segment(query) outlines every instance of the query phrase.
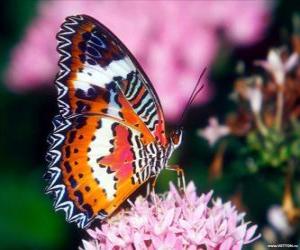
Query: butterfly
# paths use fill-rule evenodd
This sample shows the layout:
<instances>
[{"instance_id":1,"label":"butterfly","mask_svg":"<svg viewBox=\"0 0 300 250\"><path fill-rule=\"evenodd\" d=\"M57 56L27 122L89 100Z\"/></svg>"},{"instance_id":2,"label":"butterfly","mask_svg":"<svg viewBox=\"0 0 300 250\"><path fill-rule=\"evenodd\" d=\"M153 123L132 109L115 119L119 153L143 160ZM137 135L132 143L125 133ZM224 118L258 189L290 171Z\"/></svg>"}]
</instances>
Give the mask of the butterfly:
<instances>
[{"instance_id":1,"label":"butterfly","mask_svg":"<svg viewBox=\"0 0 300 250\"><path fill-rule=\"evenodd\" d=\"M67 222L74 222L81 228L87 227L95 218L103 220L109 216L142 185L150 180L157 177L161 170L167 167L168 161L175 149L180 145L182 136L182 128L175 129L167 136L165 130L165 121L161 104L157 94L150 81L137 61L127 48L114 34L98 21L87 15L68 16L57 35L58 44L57 49L60 56L59 63L59 71L55 83L58 93L57 99L59 112L53 119L53 131L48 138L49 147L46 158L49 163L45 177L48 181L46 192L54 196L54 204L55 210L64 210Z\"/></svg>"}]
</instances>

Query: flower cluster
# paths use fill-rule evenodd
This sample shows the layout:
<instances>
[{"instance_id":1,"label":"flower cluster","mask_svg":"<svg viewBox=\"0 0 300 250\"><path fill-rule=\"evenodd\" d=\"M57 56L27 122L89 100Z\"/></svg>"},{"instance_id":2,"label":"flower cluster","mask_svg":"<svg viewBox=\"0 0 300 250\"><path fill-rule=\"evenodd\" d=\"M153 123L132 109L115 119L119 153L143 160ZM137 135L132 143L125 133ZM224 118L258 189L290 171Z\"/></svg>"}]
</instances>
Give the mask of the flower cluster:
<instances>
[{"instance_id":1,"label":"flower cluster","mask_svg":"<svg viewBox=\"0 0 300 250\"><path fill-rule=\"evenodd\" d=\"M207 139L210 145L216 144L212 149L216 151L209 167L209 172L213 180L230 175L234 172L235 180L240 189L245 189L244 180L250 177L253 182L263 179L265 184L258 187L273 186L268 191L277 198L276 204L269 204L269 211L264 211L268 218L268 224L265 228L263 235L265 242L269 244L285 239L295 237L300 221L299 192L294 191L299 189L300 157L300 74L300 16L294 15L294 33L291 37L291 44L269 49L265 60L257 60L252 63L256 74L244 76L244 72L235 82L232 96L237 104L236 110L227 115L225 125L219 124L216 118L210 119L208 127L199 131L199 135ZM235 147L230 156L231 162L224 168L223 163L226 158L225 148ZM240 196L239 200L240 204L244 197ZM275 232L271 238L271 231ZM220 143L214 143L221 139ZM227 134L232 135L224 138Z\"/></svg>"},{"instance_id":2,"label":"flower cluster","mask_svg":"<svg viewBox=\"0 0 300 250\"><path fill-rule=\"evenodd\" d=\"M212 63L218 50L220 38L220 31L235 45L248 45L261 39L269 19L271 7L269 1L226 1L226 5L211 1L196 1L187 3L183 1L175 1L171 3L163 1L139 1L133 2L129 1L81 1L41 1L38 10L38 15L26 31L23 39L13 51L6 76L7 85L15 91L23 91L51 84L57 71L57 64L58 56L55 50L56 44L55 35L66 16L80 14L90 15L102 22L118 36L135 55L151 78L159 95L167 118L175 120L180 114L185 105L173 105L177 103L185 103L188 98L201 70ZM198 96L195 103L207 102L211 96L211 88L207 84L205 88Z\"/></svg>"},{"instance_id":3,"label":"flower cluster","mask_svg":"<svg viewBox=\"0 0 300 250\"><path fill-rule=\"evenodd\" d=\"M297 87L299 78L296 72L300 69L299 60L299 55L295 52L288 56L285 48L270 49L266 61L259 60L255 62L255 65L263 67L270 76L267 82L263 83L263 77L255 75L247 78L238 79L235 84L235 95L241 102L248 101L250 109L239 109L235 115L228 116L227 122L227 126L209 122L209 126L203 130L200 130L200 134L210 142L214 142L228 133L219 133L219 131L229 131L233 134L238 135L247 135L251 129L256 128L250 125L255 124L257 129L263 134L267 134L267 129L273 127L280 129L283 119L299 118L300 113L297 105L300 95Z\"/></svg>"},{"instance_id":4,"label":"flower cluster","mask_svg":"<svg viewBox=\"0 0 300 250\"><path fill-rule=\"evenodd\" d=\"M152 194L152 202L139 196L129 210L123 210L118 214L107 221L98 228L88 230L90 237L89 241L83 240L83 250L110 249L206 249L210 250L215 249L225 250L232 249L241 249L243 245L253 242L261 236L254 236L257 226L255 225L249 226L249 222L244 222L244 213L238 213L235 208L230 202L223 204L220 198L212 201L212 191L197 197L196 189L192 181L185 190L184 195L180 195L174 185L170 184L170 191L161 196Z\"/></svg>"},{"instance_id":5,"label":"flower cluster","mask_svg":"<svg viewBox=\"0 0 300 250\"><path fill-rule=\"evenodd\" d=\"M266 165L274 167L284 166L287 161L292 157L300 157L300 151L298 150L300 126L298 119L300 116L299 104L300 98L300 94L298 86L300 78L297 72L300 70L299 55L295 52L288 56L286 48L270 49L266 61L256 61L255 64L265 69L267 77L256 75L238 79L235 83L235 87L234 96L239 105L238 110L234 113L229 114L226 121L226 125L220 125L215 118L211 119L207 128L199 131L199 134L208 140L211 145L224 136L229 134L246 137L248 145L248 149L253 153L259 152L259 156L260 162L256 161L257 165Z\"/></svg>"}]
</instances>

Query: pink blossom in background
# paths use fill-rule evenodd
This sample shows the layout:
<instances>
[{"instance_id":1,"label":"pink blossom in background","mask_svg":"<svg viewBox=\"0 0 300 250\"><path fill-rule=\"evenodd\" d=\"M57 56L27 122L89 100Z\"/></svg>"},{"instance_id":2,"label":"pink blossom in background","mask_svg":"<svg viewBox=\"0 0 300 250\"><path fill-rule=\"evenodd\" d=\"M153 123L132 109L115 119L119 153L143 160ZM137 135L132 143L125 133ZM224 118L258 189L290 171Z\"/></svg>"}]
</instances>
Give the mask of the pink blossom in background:
<instances>
[{"instance_id":1,"label":"pink blossom in background","mask_svg":"<svg viewBox=\"0 0 300 250\"><path fill-rule=\"evenodd\" d=\"M173 120L179 116L201 71L207 66L211 65L217 54L219 46L219 29L223 30L226 37L235 45L248 45L261 39L269 19L271 9L269 1L195 1L191 2L183 1L93 1L79 1L41 1L38 10L38 14L26 31L22 40L12 52L11 61L7 70L6 78L8 87L15 91L26 91L34 88L53 85L53 81L58 69L57 65L58 55L56 51L56 41L55 36L66 16L77 14L88 14L99 20L108 27L120 38L139 60L152 81L160 97L167 118ZM199 95L195 103L205 103L212 97L211 85L207 85Z\"/></svg>"},{"instance_id":2,"label":"pink blossom in background","mask_svg":"<svg viewBox=\"0 0 300 250\"><path fill-rule=\"evenodd\" d=\"M273 205L268 209L267 216L268 221L273 228L284 238L286 238L290 236L294 233L295 229L295 225L291 225L289 222L287 217L284 211L280 205Z\"/></svg>"},{"instance_id":3,"label":"pink blossom in background","mask_svg":"<svg viewBox=\"0 0 300 250\"><path fill-rule=\"evenodd\" d=\"M243 245L248 244L258 239L260 235L254 236L257 228L256 225L249 226L250 222L244 222L245 213L238 213L235 208L230 202L224 203L218 198L212 201L212 191L199 197L196 192L194 183L190 182L183 196L180 195L174 185L170 184L170 191L161 196L151 197L155 202L149 202L146 198L138 197L130 210L123 210L118 214L102 224L101 228L88 229L90 239L83 241L83 248L79 248L85 250L108 249L171 249L178 250L185 249L228 250L230 249L235 250L242 249Z\"/></svg>"},{"instance_id":4,"label":"pink blossom in background","mask_svg":"<svg viewBox=\"0 0 300 250\"><path fill-rule=\"evenodd\" d=\"M281 57L282 49L271 49L269 52L266 60L259 60L255 61L255 65L260 66L263 68L273 76L276 84L281 85L283 85L285 81L285 77L287 72L291 71L299 62L299 56L297 52L295 52L289 56L285 61Z\"/></svg>"},{"instance_id":5,"label":"pink blossom in background","mask_svg":"<svg viewBox=\"0 0 300 250\"><path fill-rule=\"evenodd\" d=\"M204 138L208 141L209 145L212 146L221 138L229 134L230 134L230 129L228 126L219 124L219 122L217 118L215 117L210 117L208 126L206 128L198 130L198 135Z\"/></svg>"}]
</instances>

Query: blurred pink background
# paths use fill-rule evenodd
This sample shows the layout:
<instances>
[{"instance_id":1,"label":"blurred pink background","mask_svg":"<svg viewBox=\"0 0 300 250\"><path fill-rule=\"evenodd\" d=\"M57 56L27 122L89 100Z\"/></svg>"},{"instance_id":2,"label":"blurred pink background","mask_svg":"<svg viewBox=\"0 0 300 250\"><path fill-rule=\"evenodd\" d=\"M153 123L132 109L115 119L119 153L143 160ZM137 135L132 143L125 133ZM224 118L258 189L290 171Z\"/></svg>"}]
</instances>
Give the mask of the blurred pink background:
<instances>
[{"instance_id":1,"label":"blurred pink background","mask_svg":"<svg viewBox=\"0 0 300 250\"><path fill-rule=\"evenodd\" d=\"M37 16L25 31L23 38L13 51L6 75L7 86L12 90L18 92L29 91L35 88L48 87L54 87L54 79L58 69L57 65L58 57L56 50L56 41L55 36L66 16L80 14L88 14L99 20L117 35L133 53L139 61L152 81L160 97L167 119L173 121L179 117L203 68L211 65L217 57L220 43L220 29L228 41L234 46L248 46L260 40L269 22L271 9L270 2L264 1L227 1L222 4L218 1L157 1L153 2L147 1L77 1L41 1L37 12ZM208 83L199 95L195 103L200 104L209 101L213 94L212 84Z\"/></svg>"}]
</instances>

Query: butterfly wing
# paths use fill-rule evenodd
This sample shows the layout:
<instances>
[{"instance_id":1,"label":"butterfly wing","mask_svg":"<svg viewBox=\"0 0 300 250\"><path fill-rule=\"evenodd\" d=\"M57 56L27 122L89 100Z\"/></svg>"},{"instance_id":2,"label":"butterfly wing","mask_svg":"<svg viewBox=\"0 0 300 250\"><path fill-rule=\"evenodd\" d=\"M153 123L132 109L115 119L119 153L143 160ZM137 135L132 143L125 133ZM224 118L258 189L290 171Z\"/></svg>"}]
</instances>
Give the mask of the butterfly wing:
<instances>
[{"instance_id":1,"label":"butterfly wing","mask_svg":"<svg viewBox=\"0 0 300 250\"><path fill-rule=\"evenodd\" d=\"M59 62L60 70L56 80L58 92L59 115L53 121L54 131L49 137L49 150L47 156L49 164L46 176L49 181L47 191L55 196L55 210L64 210L68 221L77 223L79 227L85 227L96 217L102 219L109 215L140 186L148 179L151 173L150 161L147 157L144 147L149 144L157 141L164 147L167 143L164 131L164 123L162 110L157 96L150 82L134 58L122 43L109 31L102 25L90 17L86 16L68 17L57 36L59 41L58 48L61 57Z\"/></svg>"},{"instance_id":2,"label":"butterfly wing","mask_svg":"<svg viewBox=\"0 0 300 250\"><path fill-rule=\"evenodd\" d=\"M55 195L55 206L56 210L62 210L66 211L66 217L69 222L76 221L79 227L85 227L96 217L103 219L110 214L131 194L144 182L139 177L140 174L146 175L144 180L148 179L151 170L147 158L141 157L141 153L143 145L141 139L141 133L109 117L96 115L94 116L78 116L71 119L64 119L58 116L54 119L54 132L50 135L49 140L50 147L47 158L50 163L47 175L49 182L47 190Z\"/></svg>"},{"instance_id":3,"label":"butterfly wing","mask_svg":"<svg viewBox=\"0 0 300 250\"><path fill-rule=\"evenodd\" d=\"M64 118L74 114L84 114L89 113L108 114L122 120L134 125L140 130L145 128L140 124L142 123L155 139L163 145L167 144L165 133L165 124L162 109L157 95L150 81L136 60L122 42L111 32L96 20L86 15L68 17L57 36L59 42L58 46L58 50L61 56L59 64L60 66L60 71L56 81L56 85L59 93L58 102L61 114ZM114 100L114 96L108 92L113 87L119 99L123 99L121 104ZM127 110L130 110L130 115L135 114L140 121L133 121L127 115Z\"/></svg>"}]
</instances>

